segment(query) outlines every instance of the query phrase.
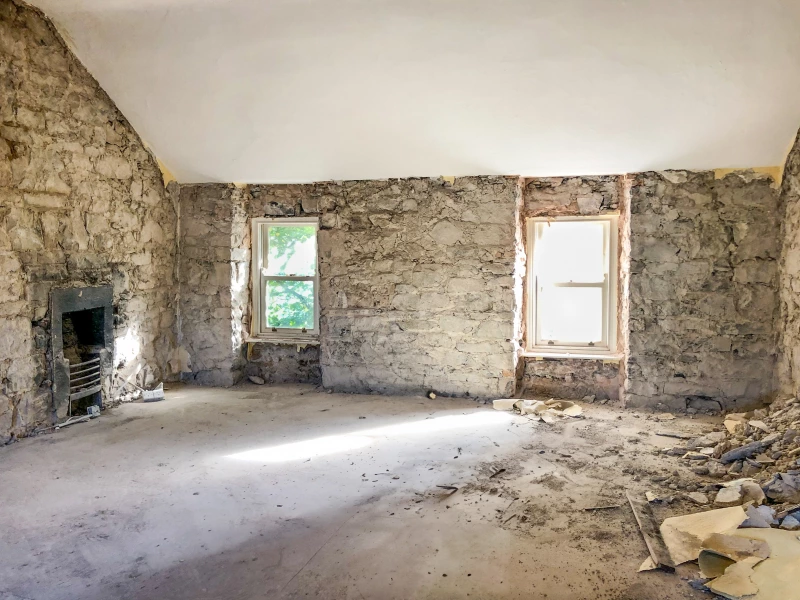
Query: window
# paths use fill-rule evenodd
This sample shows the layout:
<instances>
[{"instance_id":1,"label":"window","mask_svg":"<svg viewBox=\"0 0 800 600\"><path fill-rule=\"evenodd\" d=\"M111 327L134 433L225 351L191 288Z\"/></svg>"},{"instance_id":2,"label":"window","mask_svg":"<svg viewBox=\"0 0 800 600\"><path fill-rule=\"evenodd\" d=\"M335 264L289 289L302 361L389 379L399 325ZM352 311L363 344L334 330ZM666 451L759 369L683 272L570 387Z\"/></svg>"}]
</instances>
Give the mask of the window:
<instances>
[{"instance_id":1,"label":"window","mask_svg":"<svg viewBox=\"0 0 800 600\"><path fill-rule=\"evenodd\" d=\"M527 351L546 354L610 354L616 352L617 298L617 216L597 217L568 217L549 219L528 219L528 318Z\"/></svg>"},{"instance_id":2,"label":"window","mask_svg":"<svg viewBox=\"0 0 800 600\"><path fill-rule=\"evenodd\" d=\"M318 334L319 326L318 293L319 288L317 250L318 219L314 218L286 218L274 219L260 218L253 220L253 259L253 332L256 336L292 339L305 338Z\"/></svg>"}]
</instances>

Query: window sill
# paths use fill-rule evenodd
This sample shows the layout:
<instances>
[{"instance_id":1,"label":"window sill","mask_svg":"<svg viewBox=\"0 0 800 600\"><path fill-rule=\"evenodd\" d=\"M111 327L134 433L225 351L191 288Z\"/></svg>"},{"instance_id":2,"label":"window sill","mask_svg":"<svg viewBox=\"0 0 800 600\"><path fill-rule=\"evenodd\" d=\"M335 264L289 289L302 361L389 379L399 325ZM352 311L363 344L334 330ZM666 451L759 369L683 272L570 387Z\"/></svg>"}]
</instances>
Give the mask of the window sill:
<instances>
[{"instance_id":1,"label":"window sill","mask_svg":"<svg viewBox=\"0 0 800 600\"><path fill-rule=\"evenodd\" d=\"M623 358L622 353L592 353L570 352L556 352L534 351L522 351L521 356L526 358L545 359L543 358L560 359L600 360L608 362L620 362Z\"/></svg>"},{"instance_id":2,"label":"window sill","mask_svg":"<svg viewBox=\"0 0 800 600\"><path fill-rule=\"evenodd\" d=\"M316 346L320 344L319 338L316 336L290 337L292 336L273 336L265 337L249 337L244 341L247 343L262 343L280 345Z\"/></svg>"}]
</instances>

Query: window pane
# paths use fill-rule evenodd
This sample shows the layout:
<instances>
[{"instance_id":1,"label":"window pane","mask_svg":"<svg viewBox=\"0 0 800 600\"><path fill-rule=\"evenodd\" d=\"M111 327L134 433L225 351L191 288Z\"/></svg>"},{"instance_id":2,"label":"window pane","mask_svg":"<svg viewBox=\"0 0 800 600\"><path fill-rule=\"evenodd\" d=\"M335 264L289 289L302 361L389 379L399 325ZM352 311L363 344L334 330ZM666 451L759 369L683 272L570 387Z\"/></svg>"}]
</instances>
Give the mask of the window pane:
<instances>
[{"instance_id":1,"label":"window pane","mask_svg":"<svg viewBox=\"0 0 800 600\"><path fill-rule=\"evenodd\" d=\"M536 239L534 247L534 270L540 280L550 282L574 282L585 283L602 282L607 269L608 260L604 245L604 233L607 223L600 221L564 221L560 222L536 223Z\"/></svg>"},{"instance_id":2,"label":"window pane","mask_svg":"<svg viewBox=\"0 0 800 600\"><path fill-rule=\"evenodd\" d=\"M267 236L268 250L266 261L266 274L281 276L314 276L316 272L316 228L312 225L282 225L280 226L268 226Z\"/></svg>"},{"instance_id":3,"label":"window pane","mask_svg":"<svg viewBox=\"0 0 800 600\"><path fill-rule=\"evenodd\" d=\"M265 298L266 314L266 327L305 329L311 330L314 328L314 281L306 281L272 280L266 282Z\"/></svg>"},{"instance_id":4,"label":"window pane","mask_svg":"<svg viewBox=\"0 0 800 600\"><path fill-rule=\"evenodd\" d=\"M583 344L590 342L598 343L602 341L602 326L603 320L602 297L602 288L583 288L546 286L539 293L541 328L541 338L545 343L549 340L568 343Z\"/></svg>"}]
</instances>

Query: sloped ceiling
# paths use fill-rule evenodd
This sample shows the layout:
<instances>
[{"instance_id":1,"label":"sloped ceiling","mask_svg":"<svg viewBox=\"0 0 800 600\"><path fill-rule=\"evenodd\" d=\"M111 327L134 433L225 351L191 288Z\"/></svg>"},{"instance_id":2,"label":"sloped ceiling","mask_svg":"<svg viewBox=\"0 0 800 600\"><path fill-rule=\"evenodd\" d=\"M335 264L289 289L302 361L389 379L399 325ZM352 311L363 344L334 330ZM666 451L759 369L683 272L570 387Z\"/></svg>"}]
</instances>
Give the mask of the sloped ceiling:
<instances>
[{"instance_id":1,"label":"sloped ceiling","mask_svg":"<svg viewBox=\"0 0 800 600\"><path fill-rule=\"evenodd\" d=\"M620 173L653 169L767 166L781 164L800 121L800 2L793 0L34 0L73 44L77 54L179 181L290 182L418 176L494 174L551 175Z\"/></svg>"}]
</instances>

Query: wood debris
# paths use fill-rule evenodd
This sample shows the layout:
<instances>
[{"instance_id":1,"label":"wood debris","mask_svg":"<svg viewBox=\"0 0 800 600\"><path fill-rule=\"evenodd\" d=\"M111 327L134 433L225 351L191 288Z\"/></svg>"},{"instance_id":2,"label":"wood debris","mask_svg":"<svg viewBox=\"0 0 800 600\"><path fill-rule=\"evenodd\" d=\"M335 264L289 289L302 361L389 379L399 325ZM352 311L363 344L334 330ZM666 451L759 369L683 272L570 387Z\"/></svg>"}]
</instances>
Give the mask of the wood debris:
<instances>
[{"instance_id":1,"label":"wood debris","mask_svg":"<svg viewBox=\"0 0 800 600\"><path fill-rule=\"evenodd\" d=\"M672 571L676 566L664 542L660 533L648 501L639 499L633 497L630 492L626 492L626 496L630 505L649 552L653 564L660 568Z\"/></svg>"}]
</instances>

